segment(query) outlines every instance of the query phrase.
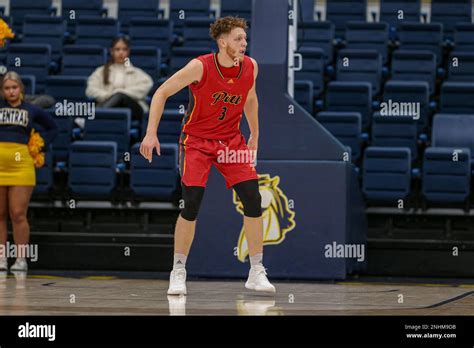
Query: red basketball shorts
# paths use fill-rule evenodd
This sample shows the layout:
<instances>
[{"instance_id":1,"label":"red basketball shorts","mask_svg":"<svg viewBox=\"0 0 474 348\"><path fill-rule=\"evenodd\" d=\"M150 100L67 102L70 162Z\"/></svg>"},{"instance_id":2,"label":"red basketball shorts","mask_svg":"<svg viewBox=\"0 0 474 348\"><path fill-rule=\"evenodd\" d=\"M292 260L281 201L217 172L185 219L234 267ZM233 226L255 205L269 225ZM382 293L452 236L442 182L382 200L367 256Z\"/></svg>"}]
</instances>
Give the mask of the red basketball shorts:
<instances>
[{"instance_id":1,"label":"red basketball shorts","mask_svg":"<svg viewBox=\"0 0 474 348\"><path fill-rule=\"evenodd\" d=\"M186 186L196 186L205 187L207 182L211 166L214 165L224 177L228 189L238 183L258 178L254 165L255 154L251 151L249 151L243 135L239 132L234 136L225 140L218 140L206 139L183 133L181 135L179 149L179 165L181 180Z\"/></svg>"}]
</instances>

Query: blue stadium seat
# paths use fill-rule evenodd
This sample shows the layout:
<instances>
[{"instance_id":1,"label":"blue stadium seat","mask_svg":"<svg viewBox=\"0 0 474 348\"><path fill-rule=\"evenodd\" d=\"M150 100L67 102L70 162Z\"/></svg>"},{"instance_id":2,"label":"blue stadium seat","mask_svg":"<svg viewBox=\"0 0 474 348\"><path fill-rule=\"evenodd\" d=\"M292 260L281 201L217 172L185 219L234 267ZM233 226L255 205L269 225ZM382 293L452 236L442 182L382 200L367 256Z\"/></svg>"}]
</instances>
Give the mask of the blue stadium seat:
<instances>
[{"instance_id":1,"label":"blue stadium seat","mask_svg":"<svg viewBox=\"0 0 474 348\"><path fill-rule=\"evenodd\" d=\"M409 22L419 22L421 13L421 0L380 0L380 20L389 24L392 33L391 38L396 38L396 30L402 23Z\"/></svg>"},{"instance_id":2,"label":"blue stadium seat","mask_svg":"<svg viewBox=\"0 0 474 348\"><path fill-rule=\"evenodd\" d=\"M131 61L133 65L140 68L152 77L153 81L159 79L161 72L161 53L160 49L152 46L132 46L131 51Z\"/></svg>"},{"instance_id":3,"label":"blue stadium seat","mask_svg":"<svg viewBox=\"0 0 474 348\"><path fill-rule=\"evenodd\" d=\"M325 71L324 54L323 50L319 48L314 48L304 47L297 52L302 55L302 69L299 71L295 71L295 80L310 80L313 84L313 92L314 96L318 96L323 92L324 86L324 77Z\"/></svg>"},{"instance_id":4,"label":"blue stadium seat","mask_svg":"<svg viewBox=\"0 0 474 348\"><path fill-rule=\"evenodd\" d=\"M306 110L311 114L313 113L313 101L314 97L313 90L313 82L306 80L295 80L294 85L294 97L297 102Z\"/></svg>"},{"instance_id":5,"label":"blue stadium seat","mask_svg":"<svg viewBox=\"0 0 474 348\"><path fill-rule=\"evenodd\" d=\"M395 81L391 80L385 84L383 100L387 103L390 101L400 103L419 103L420 107L420 113L418 121L417 119L418 131L420 133L428 126L430 113L429 94L429 87L428 83L419 81Z\"/></svg>"},{"instance_id":6,"label":"blue stadium seat","mask_svg":"<svg viewBox=\"0 0 474 348\"><path fill-rule=\"evenodd\" d=\"M432 146L437 147L466 148L470 149L471 153L471 156L474 156L474 137L472 136L474 133L474 115L437 114L433 117L432 140ZM474 168L474 158L471 157L471 164ZM474 175L474 169L473 167L472 175Z\"/></svg>"},{"instance_id":7,"label":"blue stadium seat","mask_svg":"<svg viewBox=\"0 0 474 348\"><path fill-rule=\"evenodd\" d=\"M441 88L441 93L440 100L441 98L440 109L440 113L457 114L474 114L474 82L444 82Z\"/></svg>"},{"instance_id":8,"label":"blue stadium seat","mask_svg":"<svg viewBox=\"0 0 474 348\"><path fill-rule=\"evenodd\" d=\"M58 135L57 135L52 144L52 150L54 162L67 162L69 155L69 151L72 141L73 118L66 116L55 116L55 109L49 110L49 112L54 119L59 129Z\"/></svg>"},{"instance_id":9,"label":"blue stadium seat","mask_svg":"<svg viewBox=\"0 0 474 348\"><path fill-rule=\"evenodd\" d=\"M352 49L372 49L377 51L381 56L384 64L387 62L389 33L388 26L386 23L381 22L377 23L359 22L347 22L345 36L347 44L345 48Z\"/></svg>"},{"instance_id":10,"label":"blue stadium seat","mask_svg":"<svg viewBox=\"0 0 474 348\"><path fill-rule=\"evenodd\" d=\"M448 81L455 81L474 82L474 51L472 52L451 52L448 63Z\"/></svg>"},{"instance_id":11,"label":"blue stadium seat","mask_svg":"<svg viewBox=\"0 0 474 348\"><path fill-rule=\"evenodd\" d=\"M326 110L329 111L357 112L361 114L362 127L365 131L371 123L372 107L372 95L371 86L369 83L359 82L345 82L333 81L328 84L326 95Z\"/></svg>"},{"instance_id":12,"label":"blue stadium seat","mask_svg":"<svg viewBox=\"0 0 474 348\"><path fill-rule=\"evenodd\" d=\"M98 16L100 17L106 14L103 4L103 0L89 0L85 1L81 0L62 0L62 11L63 15L69 15L71 11L75 11L75 18L76 20L81 17L86 16Z\"/></svg>"},{"instance_id":13,"label":"blue stadium seat","mask_svg":"<svg viewBox=\"0 0 474 348\"><path fill-rule=\"evenodd\" d=\"M184 21L183 32L183 37L184 39L183 46L188 47L209 47L209 50L217 50L216 44L214 40L210 37L209 33L209 29L210 25L214 22L214 19L208 18L189 18Z\"/></svg>"},{"instance_id":14,"label":"blue stadium seat","mask_svg":"<svg viewBox=\"0 0 474 348\"><path fill-rule=\"evenodd\" d=\"M158 134L159 140L161 144L168 143L177 144L181 133L181 127L183 118L183 114L176 110L165 109L162 116L158 129ZM146 114L142 121L141 127L142 135L145 135L148 122L148 114Z\"/></svg>"},{"instance_id":15,"label":"blue stadium seat","mask_svg":"<svg viewBox=\"0 0 474 348\"><path fill-rule=\"evenodd\" d=\"M362 137L362 132L361 117L360 113L354 112L321 112L316 115L316 119L343 144L351 148L352 160L355 161L359 159L361 153Z\"/></svg>"},{"instance_id":16,"label":"blue stadium seat","mask_svg":"<svg viewBox=\"0 0 474 348\"><path fill-rule=\"evenodd\" d=\"M338 81L367 82L371 84L373 94L376 95L379 93L382 79L382 60L380 54L373 50L366 50L344 49L339 51L336 72Z\"/></svg>"},{"instance_id":17,"label":"blue stadium seat","mask_svg":"<svg viewBox=\"0 0 474 348\"><path fill-rule=\"evenodd\" d=\"M210 9L210 0L170 0L169 4L169 9L170 13L169 18L173 21L174 25L174 32L179 33L180 35L185 20L189 18L196 17L210 17L213 12Z\"/></svg>"},{"instance_id":18,"label":"blue stadium seat","mask_svg":"<svg viewBox=\"0 0 474 348\"><path fill-rule=\"evenodd\" d=\"M41 94L44 90L45 84L51 65L51 46L44 44L10 44L7 56L7 66L9 70L13 70L17 72L21 75L34 75L36 78L36 92Z\"/></svg>"},{"instance_id":19,"label":"blue stadium seat","mask_svg":"<svg viewBox=\"0 0 474 348\"><path fill-rule=\"evenodd\" d=\"M417 140L417 122L412 117L406 116L390 116L386 115L382 116L379 112L373 113L372 124L372 140L371 145L379 147L400 147L409 148L411 152L411 159L414 160L418 157Z\"/></svg>"},{"instance_id":20,"label":"blue stadium seat","mask_svg":"<svg viewBox=\"0 0 474 348\"><path fill-rule=\"evenodd\" d=\"M25 87L25 94L32 95L34 95L36 92L36 77L33 75L21 75L21 78L23 83Z\"/></svg>"},{"instance_id":21,"label":"blue stadium seat","mask_svg":"<svg viewBox=\"0 0 474 348\"><path fill-rule=\"evenodd\" d=\"M105 64L107 55L105 47L90 45L67 45L63 48L62 71L62 75L70 75L89 76L94 72L96 68Z\"/></svg>"},{"instance_id":22,"label":"blue stadium seat","mask_svg":"<svg viewBox=\"0 0 474 348\"><path fill-rule=\"evenodd\" d=\"M75 102L86 101L87 99L85 92L87 85L87 76L49 76L46 81L45 93L51 96L57 100L55 101L62 103L64 99L68 102Z\"/></svg>"},{"instance_id":23,"label":"blue stadium seat","mask_svg":"<svg viewBox=\"0 0 474 348\"><path fill-rule=\"evenodd\" d=\"M121 24L121 31L127 33L128 33L129 26L131 18L147 18L154 19L158 18L160 13L159 4L159 0L142 0L138 1L134 0L118 0L118 19Z\"/></svg>"},{"instance_id":24,"label":"blue stadium seat","mask_svg":"<svg viewBox=\"0 0 474 348\"><path fill-rule=\"evenodd\" d=\"M112 41L119 33L119 23L113 18L107 18L83 16L76 20L76 39L75 43L79 45L97 45L105 47L109 47Z\"/></svg>"},{"instance_id":25,"label":"blue stadium seat","mask_svg":"<svg viewBox=\"0 0 474 348\"><path fill-rule=\"evenodd\" d=\"M454 38L454 44L455 42L454 52L474 52L474 24L470 23L460 23L455 27Z\"/></svg>"},{"instance_id":26,"label":"blue stadium seat","mask_svg":"<svg viewBox=\"0 0 474 348\"><path fill-rule=\"evenodd\" d=\"M367 13L367 0L326 0L326 16L327 20L333 22L335 25L336 32L336 36L342 38L344 34L346 23L350 21L366 21Z\"/></svg>"},{"instance_id":27,"label":"blue stadium seat","mask_svg":"<svg viewBox=\"0 0 474 348\"><path fill-rule=\"evenodd\" d=\"M330 22L298 22L298 46L301 49L308 47L309 48L319 48L323 50L326 64L329 64L333 59L333 41L335 37L335 33L334 24Z\"/></svg>"},{"instance_id":28,"label":"blue stadium seat","mask_svg":"<svg viewBox=\"0 0 474 348\"><path fill-rule=\"evenodd\" d=\"M189 61L198 56L206 54L211 53L208 47L174 47L172 50L172 58L170 64L170 74L174 73L186 65Z\"/></svg>"},{"instance_id":29,"label":"blue stadium seat","mask_svg":"<svg viewBox=\"0 0 474 348\"><path fill-rule=\"evenodd\" d=\"M71 192L75 196L93 196L103 198L109 198L116 185L116 168L117 146L116 142L102 141L77 141L72 143L70 149L68 170L69 174L68 179L68 186Z\"/></svg>"},{"instance_id":30,"label":"blue stadium seat","mask_svg":"<svg viewBox=\"0 0 474 348\"><path fill-rule=\"evenodd\" d=\"M33 192L34 195L40 194L41 195L45 195L49 194L53 186L54 181L53 178L53 171L54 167L53 162L53 156L51 151L45 151L45 161L44 166L40 168L36 168L36 185Z\"/></svg>"},{"instance_id":31,"label":"blue stadium seat","mask_svg":"<svg viewBox=\"0 0 474 348\"><path fill-rule=\"evenodd\" d=\"M411 191L411 158L409 149L402 147L380 147L372 146L365 149L364 153L363 170L363 183L362 190L367 200L372 202L383 203L387 203L395 207L398 207L398 199L406 200Z\"/></svg>"},{"instance_id":32,"label":"blue stadium seat","mask_svg":"<svg viewBox=\"0 0 474 348\"><path fill-rule=\"evenodd\" d=\"M103 0L89 0L85 1L81 0L62 0L62 12L63 18L67 20L67 26L69 32L74 33L76 28L75 26L77 20L83 17L101 17L107 15L107 11L103 5Z\"/></svg>"},{"instance_id":33,"label":"blue stadium seat","mask_svg":"<svg viewBox=\"0 0 474 348\"><path fill-rule=\"evenodd\" d=\"M423 162L422 177L422 192L423 196L428 202L445 203L465 203L469 195L470 191L471 159L470 149L466 148L438 147L430 147L425 150ZM457 154L457 160L453 160L455 151Z\"/></svg>"},{"instance_id":34,"label":"blue stadium seat","mask_svg":"<svg viewBox=\"0 0 474 348\"><path fill-rule=\"evenodd\" d=\"M60 17L55 17L36 15L26 15L24 20L23 33L23 43L41 43L39 44L47 43L51 45L51 52L53 59L59 59L62 53L63 43L64 39L65 25L64 20Z\"/></svg>"},{"instance_id":35,"label":"blue stadium seat","mask_svg":"<svg viewBox=\"0 0 474 348\"><path fill-rule=\"evenodd\" d=\"M174 111L179 111L184 113L184 112L188 106L189 102L189 92L190 94L189 88L183 88L183 89L167 99L166 106L165 106L167 110Z\"/></svg>"},{"instance_id":36,"label":"blue stadium seat","mask_svg":"<svg viewBox=\"0 0 474 348\"><path fill-rule=\"evenodd\" d=\"M427 50L433 52L435 55L438 66L442 60L442 52L443 30L442 24L438 23L423 24L419 23L405 23L400 26L398 32L401 50L414 50L418 51Z\"/></svg>"},{"instance_id":37,"label":"blue stadium seat","mask_svg":"<svg viewBox=\"0 0 474 348\"><path fill-rule=\"evenodd\" d=\"M433 53L426 51L406 51L398 50L393 53L392 60L392 67L391 74L393 80L402 81L423 81L428 82L430 94L434 93L436 77L436 59Z\"/></svg>"},{"instance_id":38,"label":"blue stadium seat","mask_svg":"<svg viewBox=\"0 0 474 348\"><path fill-rule=\"evenodd\" d=\"M134 194L136 199L154 199L167 201L171 200L178 187L179 180L178 165L178 144L161 144L160 148L161 152L161 157L154 152L151 164L139 152L140 144L136 144L132 147L131 152L130 181L130 186Z\"/></svg>"},{"instance_id":39,"label":"blue stadium seat","mask_svg":"<svg viewBox=\"0 0 474 348\"><path fill-rule=\"evenodd\" d=\"M453 39L453 34L457 23L472 22L471 18L472 14L472 0L431 0L431 22L437 22L443 24L444 34L445 38L451 40Z\"/></svg>"},{"instance_id":40,"label":"blue stadium seat","mask_svg":"<svg viewBox=\"0 0 474 348\"><path fill-rule=\"evenodd\" d=\"M111 109L101 108L95 108L95 119L86 119L84 130L84 140L99 141L97 140L111 141L117 143L117 153L118 159L122 159L125 152L129 151L130 143L131 110L127 108L115 108Z\"/></svg>"},{"instance_id":41,"label":"blue stadium seat","mask_svg":"<svg viewBox=\"0 0 474 348\"><path fill-rule=\"evenodd\" d=\"M11 0L10 3L10 16L13 20L13 28L12 28L15 33L21 33L23 28L23 23L25 15L37 15L50 16L56 12L52 5L52 0Z\"/></svg>"},{"instance_id":42,"label":"blue stadium seat","mask_svg":"<svg viewBox=\"0 0 474 348\"><path fill-rule=\"evenodd\" d=\"M184 116L177 111L168 110L164 110L158 131L158 135L161 143L170 143L177 144L179 141L179 137L181 133L181 128L183 117Z\"/></svg>"},{"instance_id":43,"label":"blue stadium seat","mask_svg":"<svg viewBox=\"0 0 474 348\"><path fill-rule=\"evenodd\" d=\"M221 0L221 12L220 17L231 16L237 16L241 18L245 18L249 23L251 20L252 4L252 0ZM313 3L314 6L314 0Z\"/></svg>"},{"instance_id":44,"label":"blue stadium seat","mask_svg":"<svg viewBox=\"0 0 474 348\"><path fill-rule=\"evenodd\" d=\"M169 58L172 39L173 23L168 20L141 18L132 18L130 21L129 34L132 44L138 46L154 46L160 49L163 58L165 59Z\"/></svg>"}]
</instances>

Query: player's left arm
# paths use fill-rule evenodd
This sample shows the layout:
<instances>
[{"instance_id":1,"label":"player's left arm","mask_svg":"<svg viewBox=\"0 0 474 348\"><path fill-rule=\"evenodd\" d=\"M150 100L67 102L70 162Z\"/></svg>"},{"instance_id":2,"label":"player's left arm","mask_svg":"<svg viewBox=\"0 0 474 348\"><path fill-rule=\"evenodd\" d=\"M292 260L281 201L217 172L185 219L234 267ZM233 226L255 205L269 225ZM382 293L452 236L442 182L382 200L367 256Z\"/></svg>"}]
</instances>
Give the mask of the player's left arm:
<instances>
[{"instance_id":1,"label":"player's left arm","mask_svg":"<svg viewBox=\"0 0 474 348\"><path fill-rule=\"evenodd\" d=\"M252 62L254 65L254 81L253 85L248 94L244 107L244 111L249 127L250 131L250 135L248 143L249 150L252 150L256 151L258 147L259 130L258 115L258 100L256 92L256 81L258 73L258 65L256 61L251 57Z\"/></svg>"}]
</instances>

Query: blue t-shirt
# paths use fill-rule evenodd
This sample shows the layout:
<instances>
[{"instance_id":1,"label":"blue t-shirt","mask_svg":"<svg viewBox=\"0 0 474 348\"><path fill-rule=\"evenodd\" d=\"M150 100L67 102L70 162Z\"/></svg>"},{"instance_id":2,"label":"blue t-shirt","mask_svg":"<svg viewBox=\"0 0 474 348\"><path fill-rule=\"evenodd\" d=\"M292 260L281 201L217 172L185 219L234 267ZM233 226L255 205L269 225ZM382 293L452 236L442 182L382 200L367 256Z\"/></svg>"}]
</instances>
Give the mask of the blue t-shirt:
<instances>
[{"instance_id":1,"label":"blue t-shirt","mask_svg":"<svg viewBox=\"0 0 474 348\"><path fill-rule=\"evenodd\" d=\"M58 127L54 119L49 114L39 107L25 102L22 102L19 106L14 107L4 100L0 100L0 142L11 142L23 144L28 144L29 139L32 127L34 128L33 124L36 124L42 127L41 134L45 141L45 149L49 143L50 144L58 132ZM40 131L40 129L36 129L36 131Z\"/></svg>"}]
</instances>

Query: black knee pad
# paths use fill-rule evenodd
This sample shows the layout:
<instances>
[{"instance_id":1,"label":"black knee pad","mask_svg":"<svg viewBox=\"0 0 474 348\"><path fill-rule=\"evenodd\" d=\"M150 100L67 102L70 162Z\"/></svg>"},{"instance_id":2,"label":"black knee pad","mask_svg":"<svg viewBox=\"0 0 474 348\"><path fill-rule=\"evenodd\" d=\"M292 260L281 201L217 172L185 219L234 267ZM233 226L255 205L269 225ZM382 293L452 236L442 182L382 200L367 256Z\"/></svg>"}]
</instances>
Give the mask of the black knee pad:
<instances>
[{"instance_id":1,"label":"black knee pad","mask_svg":"<svg viewBox=\"0 0 474 348\"><path fill-rule=\"evenodd\" d=\"M249 180L237 184L233 186L239 198L242 202L244 209L244 215L248 217L259 217L262 215L261 204L261 196L259 191L258 180Z\"/></svg>"},{"instance_id":2,"label":"black knee pad","mask_svg":"<svg viewBox=\"0 0 474 348\"><path fill-rule=\"evenodd\" d=\"M182 195L184 202L184 207L181 212L181 217L189 221L193 221L196 220L199 209L202 199L204 192L204 187L192 186L187 186L182 183Z\"/></svg>"}]
</instances>

